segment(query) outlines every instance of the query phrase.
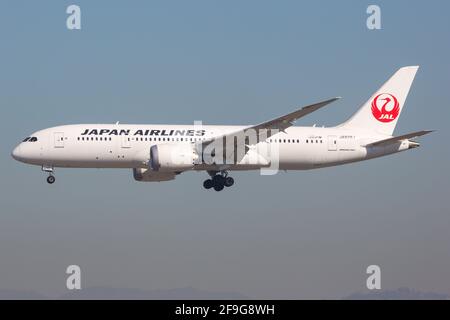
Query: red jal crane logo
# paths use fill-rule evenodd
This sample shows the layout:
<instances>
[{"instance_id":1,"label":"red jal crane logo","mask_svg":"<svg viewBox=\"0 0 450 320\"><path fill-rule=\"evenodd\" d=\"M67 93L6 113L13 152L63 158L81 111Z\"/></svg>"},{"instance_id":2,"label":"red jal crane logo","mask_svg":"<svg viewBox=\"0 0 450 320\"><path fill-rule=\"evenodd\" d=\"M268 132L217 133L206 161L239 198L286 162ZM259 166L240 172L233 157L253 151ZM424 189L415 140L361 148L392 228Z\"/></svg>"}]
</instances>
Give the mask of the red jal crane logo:
<instances>
[{"instance_id":1,"label":"red jal crane logo","mask_svg":"<svg viewBox=\"0 0 450 320\"><path fill-rule=\"evenodd\" d=\"M372 102L372 106L371 110L373 115L378 121L386 123L390 122L394 120L398 117L400 110L399 102L396 97L391 94L383 93L378 95L374 98Z\"/></svg>"}]
</instances>

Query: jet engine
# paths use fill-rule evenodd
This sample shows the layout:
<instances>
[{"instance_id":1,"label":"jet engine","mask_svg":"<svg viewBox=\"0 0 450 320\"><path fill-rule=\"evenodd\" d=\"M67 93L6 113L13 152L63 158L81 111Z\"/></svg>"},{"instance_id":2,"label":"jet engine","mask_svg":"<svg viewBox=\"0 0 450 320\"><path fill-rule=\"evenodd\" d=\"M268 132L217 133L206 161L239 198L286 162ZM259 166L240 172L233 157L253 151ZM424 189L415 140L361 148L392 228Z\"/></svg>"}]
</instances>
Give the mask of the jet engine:
<instances>
[{"instance_id":1,"label":"jet engine","mask_svg":"<svg viewBox=\"0 0 450 320\"><path fill-rule=\"evenodd\" d=\"M190 144L161 144L157 145L153 145L150 149L150 158L149 165L151 170L161 172L172 172L188 170L193 168L195 164L199 157L193 146Z\"/></svg>"},{"instance_id":2,"label":"jet engine","mask_svg":"<svg viewBox=\"0 0 450 320\"><path fill-rule=\"evenodd\" d=\"M150 169L138 168L134 168L133 171L133 176L135 180L143 182L154 182L167 181L174 180L176 174L173 172L157 172L153 171Z\"/></svg>"}]
</instances>

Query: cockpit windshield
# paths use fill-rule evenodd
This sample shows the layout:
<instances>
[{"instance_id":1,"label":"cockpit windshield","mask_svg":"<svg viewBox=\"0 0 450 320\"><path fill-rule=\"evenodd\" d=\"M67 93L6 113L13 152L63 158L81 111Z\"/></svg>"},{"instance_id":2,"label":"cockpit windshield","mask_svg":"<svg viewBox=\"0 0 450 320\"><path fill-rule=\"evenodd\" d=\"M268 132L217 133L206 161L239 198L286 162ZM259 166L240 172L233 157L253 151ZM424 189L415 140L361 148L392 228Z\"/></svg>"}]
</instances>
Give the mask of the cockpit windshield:
<instances>
[{"instance_id":1,"label":"cockpit windshield","mask_svg":"<svg viewBox=\"0 0 450 320\"><path fill-rule=\"evenodd\" d=\"M24 139L23 142L34 142L38 141L37 137L28 137Z\"/></svg>"}]
</instances>

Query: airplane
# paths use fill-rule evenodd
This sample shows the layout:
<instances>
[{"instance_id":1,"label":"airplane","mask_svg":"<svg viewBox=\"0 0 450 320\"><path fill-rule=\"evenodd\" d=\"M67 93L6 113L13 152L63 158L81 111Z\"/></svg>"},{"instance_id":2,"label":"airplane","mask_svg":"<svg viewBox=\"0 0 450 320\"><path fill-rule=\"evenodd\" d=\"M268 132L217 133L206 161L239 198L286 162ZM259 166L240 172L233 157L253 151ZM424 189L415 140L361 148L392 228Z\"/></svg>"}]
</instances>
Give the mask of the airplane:
<instances>
[{"instance_id":1,"label":"airplane","mask_svg":"<svg viewBox=\"0 0 450 320\"><path fill-rule=\"evenodd\" d=\"M340 165L389 155L418 147L419 143L413 139L433 131L425 130L394 136L393 133L419 66L402 67L386 82L346 121L334 127L305 127L293 126L295 121L339 99L338 97L312 104L277 118L255 125L244 126L230 125L151 125L105 124L82 124L58 126L34 132L17 145L12 152L12 158L24 163L41 166L42 170L48 173L47 182L52 185L55 181L54 168L131 168L136 181L157 182L174 180L180 173L188 171L206 171L210 177L203 182L203 188L219 191L234 184L234 179L229 175L229 171L252 170L262 170L276 166L276 170L306 170Z\"/></svg>"}]
</instances>

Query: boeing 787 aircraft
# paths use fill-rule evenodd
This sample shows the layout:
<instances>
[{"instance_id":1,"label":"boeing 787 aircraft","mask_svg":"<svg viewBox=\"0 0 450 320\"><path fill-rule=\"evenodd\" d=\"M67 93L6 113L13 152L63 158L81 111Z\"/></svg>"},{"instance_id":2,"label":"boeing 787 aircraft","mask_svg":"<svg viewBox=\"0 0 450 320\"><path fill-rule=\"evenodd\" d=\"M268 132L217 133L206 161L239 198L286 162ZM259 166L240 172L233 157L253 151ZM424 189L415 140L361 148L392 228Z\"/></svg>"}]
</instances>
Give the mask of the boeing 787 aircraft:
<instances>
[{"instance_id":1,"label":"boeing 787 aircraft","mask_svg":"<svg viewBox=\"0 0 450 320\"><path fill-rule=\"evenodd\" d=\"M173 180L179 174L186 171L206 171L210 177L204 181L203 186L207 189L213 188L219 191L234 184L234 179L229 175L229 171L246 170L303 170L333 166L380 157L418 147L419 143L410 139L426 134L432 131L418 131L393 137L393 133L418 67L410 66L399 69L349 120L335 127L294 127L292 123L340 98L335 98L307 106L285 115L256 125L245 126L189 125L144 125L110 124L83 124L59 126L38 131L25 138L12 152L12 158L25 163L41 166L43 171L48 172L47 183L55 183L54 168L59 167L82 168L131 168L135 179L139 181L164 181Z\"/></svg>"}]
</instances>

